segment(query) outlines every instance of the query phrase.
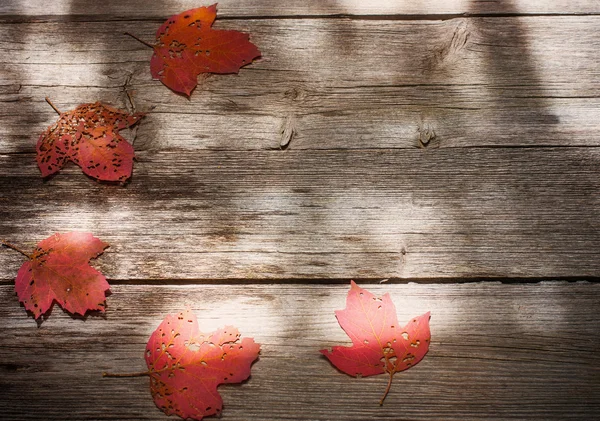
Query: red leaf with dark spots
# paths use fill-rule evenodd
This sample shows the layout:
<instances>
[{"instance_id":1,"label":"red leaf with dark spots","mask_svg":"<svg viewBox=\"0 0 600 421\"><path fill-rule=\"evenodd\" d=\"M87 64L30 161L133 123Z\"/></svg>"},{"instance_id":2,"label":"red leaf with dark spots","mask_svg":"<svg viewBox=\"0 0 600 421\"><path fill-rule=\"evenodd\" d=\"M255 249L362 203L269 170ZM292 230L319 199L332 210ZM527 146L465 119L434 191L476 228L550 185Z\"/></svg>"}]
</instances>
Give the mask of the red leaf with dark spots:
<instances>
[{"instance_id":1,"label":"red leaf with dark spots","mask_svg":"<svg viewBox=\"0 0 600 421\"><path fill-rule=\"evenodd\" d=\"M89 176L104 181L118 181L123 182L131 176L133 167L134 151L133 147L119 134L119 130L129 127L137 123L145 115L140 113L131 114L104 104L97 102L92 104L82 104L73 110L60 113L59 120L48 128L40 137L37 144L37 162L43 177L56 173L69 161L76 163Z\"/></svg>"},{"instance_id":2,"label":"red leaf with dark spots","mask_svg":"<svg viewBox=\"0 0 600 421\"><path fill-rule=\"evenodd\" d=\"M333 347L332 351L326 350L319 351L330 360L333 365L343 372L352 376L369 376L378 374L389 373L388 387L380 402L381 405L390 388L393 376L396 373L410 368L420 362L428 351L431 336L429 326L430 313L414 318L405 327L399 326L395 308L388 293L379 299L368 291L361 288L352 281L348 295L345 309L336 311L336 316L340 325L351 339L353 343L352 347L337 346Z\"/></svg>"},{"instance_id":3,"label":"red leaf with dark spots","mask_svg":"<svg viewBox=\"0 0 600 421\"><path fill-rule=\"evenodd\" d=\"M55 234L39 243L28 261L24 263L18 272L15 282L15 288L18 296L25 308L33 313L34 317L38 318L50 310L55 302L69 313L83 315L90 310L98 310L103 312L105 308L105 294L109 289L109 284L101 273L89 265L90 259L98 257L108 245L89 233L72 232L63 234Z\"/></svg>"},{"instance_id":4,"label":"red leaf with dark spots","mask_svg":"<svg viewBox=\"0 0 600 421\"><path fill-rule=\"evenodd\" d=\"M249 377L252 363L258 358L260 347L252 338L241 338L237 328L230 326L205 335L199 331L197 319L191 310L187 309L181 313L168 315L151 336L147 344L145 357L148 368L151 381L151 392L157 406L168 415L175 414L185 419L191 418L199 421L204 417L220 413L222 409L222 399L216 388L221 384L241 382Z\"/></svg>"},{"instance_id":5,"label":"red leaf with dark spots","mask_svg":"<svg viewBox=\"0 0 600 421\"><path fill-rule=\"evenodd\" d=\"M241 32L230 30L215 30L211 28L216 16L216 4L211 6L192 9L169 18L158 30L156 34L157 41L151 61L151 74L154 79L158 79L165 85L174 91L190 96L197 83L197 78L200 73L216 73L223 74L238 73L240 68L250 63L261 54L257 47L249 41L249 35Z\"/></svg>"}]
</instances>

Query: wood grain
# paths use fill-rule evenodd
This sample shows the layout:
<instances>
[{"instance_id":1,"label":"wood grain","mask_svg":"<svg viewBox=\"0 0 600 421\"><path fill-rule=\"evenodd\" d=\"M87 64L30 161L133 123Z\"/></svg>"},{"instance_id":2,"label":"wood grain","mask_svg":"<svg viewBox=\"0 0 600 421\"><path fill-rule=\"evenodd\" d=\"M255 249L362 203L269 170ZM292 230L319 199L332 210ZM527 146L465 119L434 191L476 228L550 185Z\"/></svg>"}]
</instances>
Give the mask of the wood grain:
<instances>
[{"instance_id":1,"label":"wood grain","mask_svg":"<svg viewBox=\"0 0 600 421\"><path fill-rule=\"evenodd\" d=\"M595 419L600 412L600 385L598 378L600 335L600 284L555 282L529 285L475 284L449 285L363 285L378 295L390 292L401 322L431 310L432 343L429 353L418 366L397 375L384 407L377 405L386 383L384 375L358 379L339 373L317 350L350 342L335 320L334 310L344 307L348 285L277 285L113 286L105 317L89 316L86 321L72 319L56 307L39 329L18 303L11 286L0 286L0 317L3 327L0 345L0 419L38 419L43 412L45 420L165 420L165 416L153 404L146 379L102 379L102 371L125 372L144 370L143 352L148 337L167 313L175 313L188 304L198 317L204 332L231 323L263 345L260 358L253 366L251 379L240 386L223 386L219 389L224 398L224 418L228 420L422 420L431 419L460 420L469 419L492 420L519 419L536 420Z\"/></svg>"},{"instance_id":2,"label":"wood grain","mask_svg":"<svg viewBox=\"0 0 600 421\"><path fill-rule=\"evenodd\" d=\"M423 17L438 19L464 14L589 14L600 13L600 7L595 0L551 0L502 0L480 1L457 0L417 1L390 1L380 0L374 1L338 0L291 0L284 2L273 0L250 0L242 2L231 0L218 1L219 18L260 17L284 17L297 16L301 17L320 16L379 16L411 19ZM0 17L5 20L46 19L80 20L161 19L188 9L210 4L210 2L199 3L191 0L175 0L159 1L131 0L124 2L116 0L109 0L99 3L82 0L55 0L51 2L40 0L17 0L0 3Z\"/></svg>"},{"instance_id":3,"label":"wood grain","mask_svg":"<svg viewBox=\"0 0 600 421\"><path fill-rule=\"evenodd\" d=\"M177 96L149 76L150 49L121 34L129 30L149 42L165 17L200 4L186 0L147 1L17 0L0 2L0 212L0 237L27 249L54 232L88 230L111 245L94 263L113 284L106 315L72 319L58 308L39 326L19 304L12 285L23 256L2 247L0 256L0 420L165 420L151 399L146 379L105 379L100 373L142 371L145 341L167 313L191 306L206 331L231 323L263 345L249 382L221 388L227 420L585 420L600 419L600 283L556 280L600 280L600 136L600 3L591 0L427 1L220 0L217 28L247 31L264 56L235 75L205 78L190 100ZM401 321L431 310L432 344L430 353L417 367L397 376L385 406L377 406L387 380L383 376L355 379L339 373L317 351L349 340L335 321L334 310L343 308L350 278L378 294L390 291ZM57 116L43 99L48 96L63 110L98 100L131 109L126 90L132 94L137 111L150 111L134 132L124 132L135 144L138 156L132 180L125 186L96 183L71 164L50 180L41 180L33 155L36 138Z\"/></svg>"},{"instance_id":4,"label":"wood grain","mask_svg":"<svg viewBox=\"0 0 600 421\"><path fill-rule=\"evenodd\" d=\"M247 30L264 54L261 60L241 70L239 76L213 76L204 81L189 100L176 95L149 76L150 49L121 34L131 29L144 39L152 40L156 22L90 22L14 24L0 28L0 47L11 52L0 65L0 102L6 105L0 110L0 153L30 152L39 134L57 117L43 99L47 95L64 111L81 103L102 100L121 107L130 107L125 90L132 92L138 110L152 111L138 129L137 148L146 150L193 149L267 150L280 148L285 127L295 133L288 147L296 149L459 147L482 146L595 146L599 145L600 97L599 69L600 32L596 31L600 17L475 18L433 22L377 21L334 21L322 19L248 21L244 20L221 22L220 27Z\"/></svg>"},{"instance_id":5,"label":"wood grain","mask_svg":"<svg viewBox=\"0 0 600 421\"><path fill-rule=\"evenodd\" d=\"M125 187L104 185L87 179L74 164L44 183L31 154L0 155L0 189L3 205L0 214L0 230L7 239L28 249L55 231L86 230L112 245L97 263L111 279L308 279L393 278L562 277L598 276L600 272L599 212L600 184L597 174L600 152L595 148L479 148L465 149L375 150L236 152L213 151L142 153L134 169L134 179ZM0 254L0 279L11 281L22 260L18 254L3 250Z\"/></svg>"}]
</instances>

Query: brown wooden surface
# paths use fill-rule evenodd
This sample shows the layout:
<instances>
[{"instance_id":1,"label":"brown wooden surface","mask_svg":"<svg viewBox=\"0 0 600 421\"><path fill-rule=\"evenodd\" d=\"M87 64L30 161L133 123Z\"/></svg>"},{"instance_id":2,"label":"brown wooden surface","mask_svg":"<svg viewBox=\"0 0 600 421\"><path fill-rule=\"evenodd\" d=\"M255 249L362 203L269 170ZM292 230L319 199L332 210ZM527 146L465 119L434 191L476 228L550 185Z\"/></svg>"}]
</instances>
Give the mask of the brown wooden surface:
<instances>
[{"instance_id":1,"label":"brown wooden surface","mask_svg":"<svg viewBox=\"0 0 600 421\"><path fill-rule=\"evenodd\" d=\"M488 0L481 1L457 0L446 0L430 1L424 0L402 1L376 0L367 1L347 0L291 0L282 2L275 0L249 0L241 2L234 0L223 0L218 2L221 18L256 17L281 17L298 16L302 17L325 16L368 16L374 16L392 19L397 18L446 18L462 14L490 14L494 15L511 14L570 14L583 15L600 13L600 5L594 0ZM131 0L127 2L116 0L109 0L101 2L92 2L88 0L56 0L49 2L42 0L22 0L0 3L0 17L9 20L51 19L78 20L161 19L184 10L210 4L189 0L173 0L159 1Z\"/></svg>"},{"instance_id":2,"label":"brown wooden surface","mask_svg":"<svg viewBox=\"0 0 600 421\"><path fill-rule=\"evenodd\" d=\"M205 78L189 100L174 94L149 76L150 49L121 34L128 30L151 42L157 26L168 16L200 4L187 1L0 1L0 237L27 249L54 232L89 230L111 246L94 264L113 284L105 317L72 318L57 308L39 327L19 304L12 285L23 256L3 248L0 254L0 420L167 420L152 402L146 379L101 379L102 371L141 371L145 341L165 315L191 305L206 330L232 323L264 345L248 383L220 388L225 404L223 419L232 420L555 420L600 418L600 296L599 165L600 159L600 5L597 1L527 0L499 1L220 1L217 28L248 31L264 56L237 75ZM381 376L355 380L336 371L317 351L347 341L332 312L343 307L350 278L380 295L390 291L401 321L431 310L432 351L417 367L397 376L385 406L376 405L387 381ZM131 181L124 186L97 184L72 164L47 181L40 178L33 151L38 134L57 117L43 99L48 95L62 111L98 99L131 110L126 90L133 95L136 111L148 111L147 117L127 136L134 142L138 158Z\"/></svg>"},{"instance_id":3,"label":"brown wooden surface","mask_svg":"<svg viewBox=\"0 0 600 421\"><path fill-rule=\"evenodd\" d=\"M292 147L285 151L201 151L140 153L133 180L124 188L102 185L87 179L74 165L43 183L31 154L12 154L0 159L6 208L0 226L5 236L31 250L44 237L58 231L89 230L111 245L97 264L110 278L123 280L216 279L301 279L400 278L445 280L460 277L594 277L600 272L598 151L594 148L507 148L295 151ZM9 283L23 260L17 253L0 253L0 278Z\"/></svg>"},{"instance_id":4,"label":"brown wooden surface","mask_svg":"<svg viewBox=\"0 0 600 421\"><path fill-rule=\"evenodd\" d=\"M232 323L244 334L263 344L260 359L254 364L251 379L242 385L226 385L219 388L225 400L223 420L412 420L416 419L479 420L524 419L538 420L593 419L600 409L599 363L600 319L594 310L600 306L600 284L547 282L542 284L512 285L489 283L438 285L366 285L377 295L390 292L401 323L430 310L432 337L430 352L415 368L396 375L391 392L382 408L377 403L388 381L384 375L358 379L339 373L317 350L350 342L335 320L334 310L344 307L347 285L191 285L171 286L142 285L113 287L105 317L89 316L86 321L74 320L56 308L39 329L17 304L10 286L0 287L0 318L12 321L4 330L0 355L1 416L7 419L43 419L80 420L162 420L168 418L154 407L146 378L101 378L102 371L123 373L145 370L143 355L147 338L167 313L175 313L188 305L197 313L202 330L214 329Z\"/></svg>"},{"instance_id":5,"label":"brown wooden surface","mask_svg":"<svg viewBox=\"0 0 600 421\"><path fill-rule=\"evenodd\" d=\"M600 88L598 54L600 43L597 16L547 16L531 17L466 18L431 21L397 21L326 19L259 19L216 22L217 27L250 31L264 57L235 76L209 77L189 100L175 95L150 76L148 65L152 50L123 34L128 30L151 42L157 22L54 22L5 25L0 34L0 47L11 53L1 63L0 101L7 105L0 110L0 153L29 152L37 134L55 120L55 113L43 99L47 95L61 109L68 110L83 102L93 102L99 99L125 108L130 106L124 89L132 90L137 109L152 112L138 130L136 141L137 150L192 149L270 150L281 146L284 129L292 120L294 135L288 145L294 149L333 149L504 146L598 146L598 136L592 135L600 116Z\"/></svg>"}]
</instances>

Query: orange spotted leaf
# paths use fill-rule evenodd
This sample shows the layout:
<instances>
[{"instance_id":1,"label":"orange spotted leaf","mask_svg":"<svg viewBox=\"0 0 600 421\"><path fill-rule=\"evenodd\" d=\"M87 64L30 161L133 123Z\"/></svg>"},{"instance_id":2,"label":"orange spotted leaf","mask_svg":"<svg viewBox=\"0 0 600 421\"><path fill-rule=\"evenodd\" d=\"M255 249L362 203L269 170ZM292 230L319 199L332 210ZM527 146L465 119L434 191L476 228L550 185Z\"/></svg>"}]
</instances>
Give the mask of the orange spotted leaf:
<instances>
[{"instance_id":1,"label":"orange spotted leaf","mask_svg":"<svg viewBox=\"0 0 600 421\"><path fill-rule=\"evenodd\" d=\"M69 161L76 163L89 176L102 181L116 181L123 182L131 176L133 167L134 151L133 147L119 134L119 130L135 125L144 115L140 113L130 114L126 112L101 103L82 104L73 110L60 113L58 121L44 131L37 142L37 163L44 178L57 172Z\"/></svg>"},{"instance_id":2,"label":"orange spotted leaf","mask_svg":"<svg viewBox=\"0 0 600 421\"><path fill-rule=\"evenodd\" d=\"M89 233L75 232L71 232L63 234L55 234L40 242L28 260L22 266L18 272L15 282L15 288L19 299L23 304L26 310L31 311L36 319L51 309L55 302L69 313L83 315L90 310L98 310L103 312L105 308L105 294L109 289L109 284L101 273L89 265L90 259L98 257L108 245Z\"/></svg>"},{"instance_id":3,"label":"orange spotted leaf","mask_svg":"<svg viewBox=\"0 0 600 421\"><path fill-rule=\"evenodd\" d=\"M431 316L429 312L414 318L405 326L399 326L395 308L388 293L379 298L362 288L352 281L350 290L348 294L345 309L336 311L336 316L340 325L351 339L353 343L352 347L336 346L330 351L326 349L319 351L326 356L334 366L343 372L352 376L368 376L385 373L389 375L388 387L379 404L382 404L389 389L394 374L412 367L422 360L429 348L430 338L429 320Z\"/></svg>"},{"instance_id":4,"label":"orange spotted leaf","mask_svg":"<svg viewBox=\"0 0 600 421\"><path fill-rule=\"evenodd\" d=\"M252 338L241 338L237 328L228 326L211 333L205 334L200 332L196 317L189 308L180 313L168 315L150 337L146 349L145 357L151 382L150 386L152 395L157 406L168 415L175 414L185 419L200 420L204 417L222 413L222 399L216 388L221 384L241 382L249 377L252 363L258 358L260 347Z\"/></svg>"},{"instance_id":5,"label":"orange spotted leaf","mask_svg":"<svg viewBox=\"0 0 600 421\"><path fill-rule=\"evenodd\" d=\"M250 63L261 54L257 47L249 41L249 35L244 33L232 30L216 30L211 28L216 16L216 4L211 6L192 9L171 17L159 28L156 34L157 42L153 47L154 51L151 61L151 74L154 79L158 79L165 85L174 91L189 96L197 84L197 78L200 73L216 73L223 74L238 73L240 68Z\"/></svg>"}]
</instances>

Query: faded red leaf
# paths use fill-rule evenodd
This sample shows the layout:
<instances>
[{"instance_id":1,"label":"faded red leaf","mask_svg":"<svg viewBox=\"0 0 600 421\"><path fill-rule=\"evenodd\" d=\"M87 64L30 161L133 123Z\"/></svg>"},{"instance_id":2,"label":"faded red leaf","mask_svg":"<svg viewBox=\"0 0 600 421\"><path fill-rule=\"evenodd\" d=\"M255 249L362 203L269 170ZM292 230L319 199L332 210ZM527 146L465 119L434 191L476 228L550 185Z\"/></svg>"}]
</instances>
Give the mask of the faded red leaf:
<instances>
[{"instance_id":1,"label":"faded red leaf","mask_svg":"<svg viewBox=\"0 0 600 421\"><path fill-rule=\"evenodd\" d=\"M197 78L200 73L217 73L221 74L238 73L240 68L250 63L261 54L257 47L249 41L249 35L241 32L230 30L215 30L211 28L216 16L216 4L211 6L192 9L171 17L156 32L157 44L153 47L154 51L151 61L151 74L154 79L158 79L165 85L174 91L190 96L197 83Z\"/></svg>"},{"instance_id":2,"label":"faded red leaf","mask_svg":"<svg viewBox=\"0 0 600 421\"><path fill-rule=\"evenodd\" d=\"M350 290L347 297L346 308L335 312L338 322L351 339L353 343L352 347L336 346L330 351L325 349L320 351L330 360L333 365L343 372L352 376L369 376L378 374L389 373L388 387L380 402L381 405L389 390L394 374L412 367L422 360L428 350L431 336L429 326L430 312L412 319L404 328L398 324L395 307L387 293L383 297L378 298L368 291L361 288L352 281Z\"/></svg>"},{"instance_id":3,"label":"faded red leaf","mask_svg":"<svg viewBox=\"0 0 600 421\"><path fill-rule=\"evenodd\" d=\"M110 288L106 278L98 271L89 265L90 259L98 257L108 245L89 233L71 232L63 234L54 234L39 243L28 261L24 263L18 272L15 283L16 292L25 309L31 311L36 319L52 308L55 301L67 312L83 315L89 310L98 310L103 312L105 308L105 294Z\"/></svg>"},{"instance_id":4,"label":"faded red leaf","mask_svg":"<svg viewBox=\"0 0 600 421\"><path fill-rule=\"evenodd\" d=\"M222 399L216 388L221 384L241 382L249 377L252 363L258 358L260 347L252 338L241 338L237 328L229 326L209 334L199 332L197 318L189 308L180 313L168 315L151 336L147 344L145 357L151 382L151 392L157 406L168 415L175 414L185 419L191 418L199 421L204 417L220 413L222 408Z\"/></svg>"},{"instance_id":5,"label":"faded red leaf","mask_svg":"<svg viewBox=\"0 0 600 421\"><path fill-rule=\"evenodd\" d=\"M133 167L134 148L119 134L119 130L135 125L144 115L140 113L130 114L126 112L101 103L83 104L71 111L61 112L58 121L46 129L39 138L37 145L37 162L43 177L56 173L69 161L76 163L88 176L105 181L125 181L131 176Z\"/></svg>"}]
</instances>

